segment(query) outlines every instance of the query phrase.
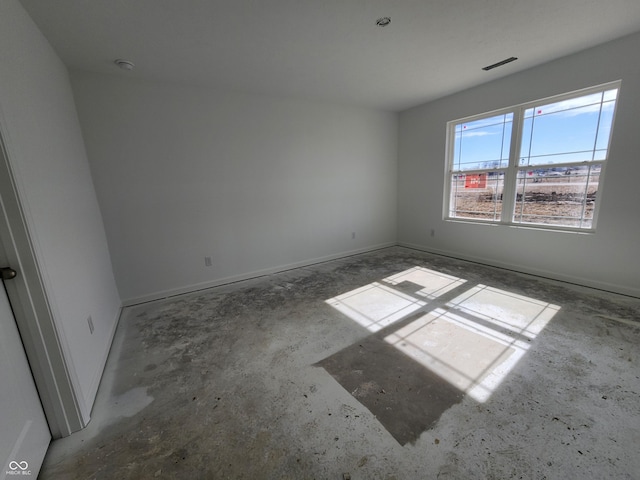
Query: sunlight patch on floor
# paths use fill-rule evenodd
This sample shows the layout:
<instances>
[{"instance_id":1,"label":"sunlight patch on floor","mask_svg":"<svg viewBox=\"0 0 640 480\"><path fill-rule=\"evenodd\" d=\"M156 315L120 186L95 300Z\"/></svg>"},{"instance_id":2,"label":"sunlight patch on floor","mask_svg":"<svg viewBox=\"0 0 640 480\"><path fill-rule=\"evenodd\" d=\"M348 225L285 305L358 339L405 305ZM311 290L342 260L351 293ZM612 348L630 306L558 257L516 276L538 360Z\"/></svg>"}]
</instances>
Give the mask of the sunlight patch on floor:
<instances>
[{"instance_id":1,"label":"sunlight patch on floor","mask_svg":"<svg viewBox=\"0 0 640 480\"><path fill-rule=\"evenodd\" d=\"M383 339L478 402L485 402L530 348L531 343L561 308L556 305L481 284L471 285L451 300L434 308L429 303L451 290L465 288L466 280L419 267L415 267L331 299L326 302L373 333L382 329L391 330ZM395 331L391 326L418 314L421 309L424 313L409 323L403 322Z\"/></svg>"},{"instance_id":2,"label":"sunlight patch on floor","mask_svg":"<svg viewBox=\"0 0 640 480\"><path fill-rule=\"evenodd\" d=\"M390 285L400 285L406 281L424 288L422 288L414 292L417 295L430 299L434 299L451 290L465 283L466 280L421 267L415 267L384 279L383 281Z\"/></svg>"},{"instance_id":3,"label":"sunlight patch on floor","mask_svg":"<svg viewBox=\"0 0 640 480\"><path fill-rule=\"evenodd\" d=\"M370 331L375 332L403 318L423 307L426 303L383 284L376 282L325 301L330 305Z\"/></svg>"}]
</instances>

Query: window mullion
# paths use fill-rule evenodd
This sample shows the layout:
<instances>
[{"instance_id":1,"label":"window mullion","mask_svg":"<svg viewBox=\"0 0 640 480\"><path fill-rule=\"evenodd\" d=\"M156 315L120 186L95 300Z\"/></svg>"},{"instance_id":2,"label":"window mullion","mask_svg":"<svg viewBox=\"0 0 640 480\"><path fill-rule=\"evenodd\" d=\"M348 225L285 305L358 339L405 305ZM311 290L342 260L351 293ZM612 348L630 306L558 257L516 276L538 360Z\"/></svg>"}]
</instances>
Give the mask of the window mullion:
<instances>
[{"instance_id":1,"label":"window mullion","mask_svg":"<svg viewBox=\"0 0 640 480\"><path fill-rule=\"evenodd\" d=\"M509 163L504 175L503 186L502 204L501 223L508 224L512 224L515 206L517 171L520 146L522 135L522 129L524 109L521 106L513 110L513 120L510 144Z\"/></svg>"},{"instance_id":2,"label":"window mullion","mask_svg":"<svg viewBox=\"0 0 640 480\"><path fill-rule=\"evenodd\" d=\"M505 225L574 230L594 230L599 211L601 188L605 169L620 85L620 81L527 103L447 122L447 158L444 212L445 219L456 219ZM586 202L590 191L594 197L591 202ZM570 175L558 179L562 172ZM595 126L595 137L591 138Z\"/></svg>"}]
</instances>

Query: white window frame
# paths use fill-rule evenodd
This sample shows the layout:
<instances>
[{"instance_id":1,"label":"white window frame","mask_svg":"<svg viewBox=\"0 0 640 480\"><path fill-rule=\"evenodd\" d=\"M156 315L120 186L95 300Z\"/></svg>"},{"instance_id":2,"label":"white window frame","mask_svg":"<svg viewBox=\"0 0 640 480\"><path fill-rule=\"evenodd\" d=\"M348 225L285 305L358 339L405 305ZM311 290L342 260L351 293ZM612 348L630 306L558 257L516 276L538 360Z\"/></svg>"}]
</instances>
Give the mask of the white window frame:
<instances>
[{"instance_id":1,"label":"white window frame","mask_svg":"<svg viewBox=\"0 0 640 480\"><path fill-rule=\"evenodd\" d=\"M514 227L566 231L580 233L589 233L595 231L602 198L602 187L604 182L606 166L609 158L609 153L622 82L618 80L613 82L545 98L472 116L465 117L447 122L446 133L446 146L445 177L443 209L443 220L464 223L474 223L488 225L500 225ZM610 132L607 147L607 154L605 160L593 160L580 162L554 163L549 166L556 168L585 166L590 167L600 165L598 192L590 228L563 225L522 222L513 221L515 215L518 171L535 169L541 167L519 166L520 151L523 131L522 125L525 110L544 104L555 103L613 89L618 90L613 112ZM455 127L462 123L480 120L513 112L513 119L510 143L509 160L507 167L461 170L454 170L455 134ZM495 172L499 175L504 174L504 182L501 212L499 220L469 218L451 216L451 191L452 175L461 173L468 175Z\"/></svg>"}]
</instances>

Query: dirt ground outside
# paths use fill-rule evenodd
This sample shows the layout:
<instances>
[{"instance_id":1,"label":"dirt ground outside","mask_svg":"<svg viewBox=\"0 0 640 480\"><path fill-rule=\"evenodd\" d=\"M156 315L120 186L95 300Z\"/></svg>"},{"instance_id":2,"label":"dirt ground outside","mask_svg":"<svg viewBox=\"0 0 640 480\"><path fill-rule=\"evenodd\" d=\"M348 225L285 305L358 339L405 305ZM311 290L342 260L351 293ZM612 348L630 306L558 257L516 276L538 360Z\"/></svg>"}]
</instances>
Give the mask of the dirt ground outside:
<instances>
[{"instance_id":1,"label":"dirt ground outside","mask_svg":"<svg viewBox=\"0 0 640 480\"><path fill-rule=\"evenodd\" d=\"M574 177L564 175L556 177L528 178L518 179L514 221L523 223L591 227L598 186L598 176L590 177L588 185L585 176ZM456 218L499 220L502 208L503 179L488 179L485 188L465 188L465 179L461 178L453 181L451 198Z\"/></svg>"}]
</instances>

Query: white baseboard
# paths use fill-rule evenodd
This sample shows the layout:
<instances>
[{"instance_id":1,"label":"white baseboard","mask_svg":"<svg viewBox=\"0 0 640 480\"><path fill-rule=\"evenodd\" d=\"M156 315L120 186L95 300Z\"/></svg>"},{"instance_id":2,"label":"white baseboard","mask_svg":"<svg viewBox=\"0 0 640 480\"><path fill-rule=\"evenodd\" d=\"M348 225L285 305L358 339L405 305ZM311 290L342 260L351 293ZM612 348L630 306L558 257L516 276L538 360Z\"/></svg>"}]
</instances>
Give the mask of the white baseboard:
<instances>
[{"instance_id":1,"label":"white baseboard","mask_svg":"<svg viewBox=\"0 0 640 480\"><path fill-rule=\"evenodd\" d=\"M636 288L594 280L589 278L577 277L556 272L533 268L527 266L510 264L493 259L470 255L462 254L458 252L443 250L406 242L388 242L367 247L278 266L266 269L259 270L168 290L160 291L137 297L130 298L123 301L122 306L126 307L183 294L191 293L206 289L277 273L289 270L369 252L394 246L399 246L473 262L504 269L564 282L640 298L640 288Z\"/></svg>"},{"instance_id":2,"label":"white baseboard","mask_svg":"<svg viewBox=\"0 0 640 480\"><path fill-rule=\"evenodd\" d=\"M89 422L91 413L103 375L113 342L115 335L122 313L122 307L119 309L110 329L108 342L106 343L107 347L103 353L101 360L95 373L89 389L83 399L84 400L83 417L85 417L85 427Z\"/></svg>"},{"instance_id":3,"label":"white baseboard","mask_svg":"<svg viewBox=\"0 0 640 480\"><path fill-rule=\"evenodd\" d=\"M589 278L577 277L547 270L533 268L521 265L508 264L494 259L490 259L477 256L461 254L457 252L448 251L405 242L398 242L397 246L409 248L425 252L459 259L521 273L529 274L549 279L606 291L623 295L640 298L640 288L636 288L594 280Z\"/></svg>"},{"instance_id":4,"label":"white baseboard","mask_svg":"<svg viewBox=\"0 0 640 480\"><path fill-rule=\"evenodd\" d=\"M174 296L198 291L223 285L273 274L293 269L338 259L369 252L385 248L396 246L397 242L388 242L367 247L325 256L310 259L274 267L222 278L178 288L156 292L138 297L130 298L123 301L122 306L126 307Z\"/></svg>"}]
</instances>

